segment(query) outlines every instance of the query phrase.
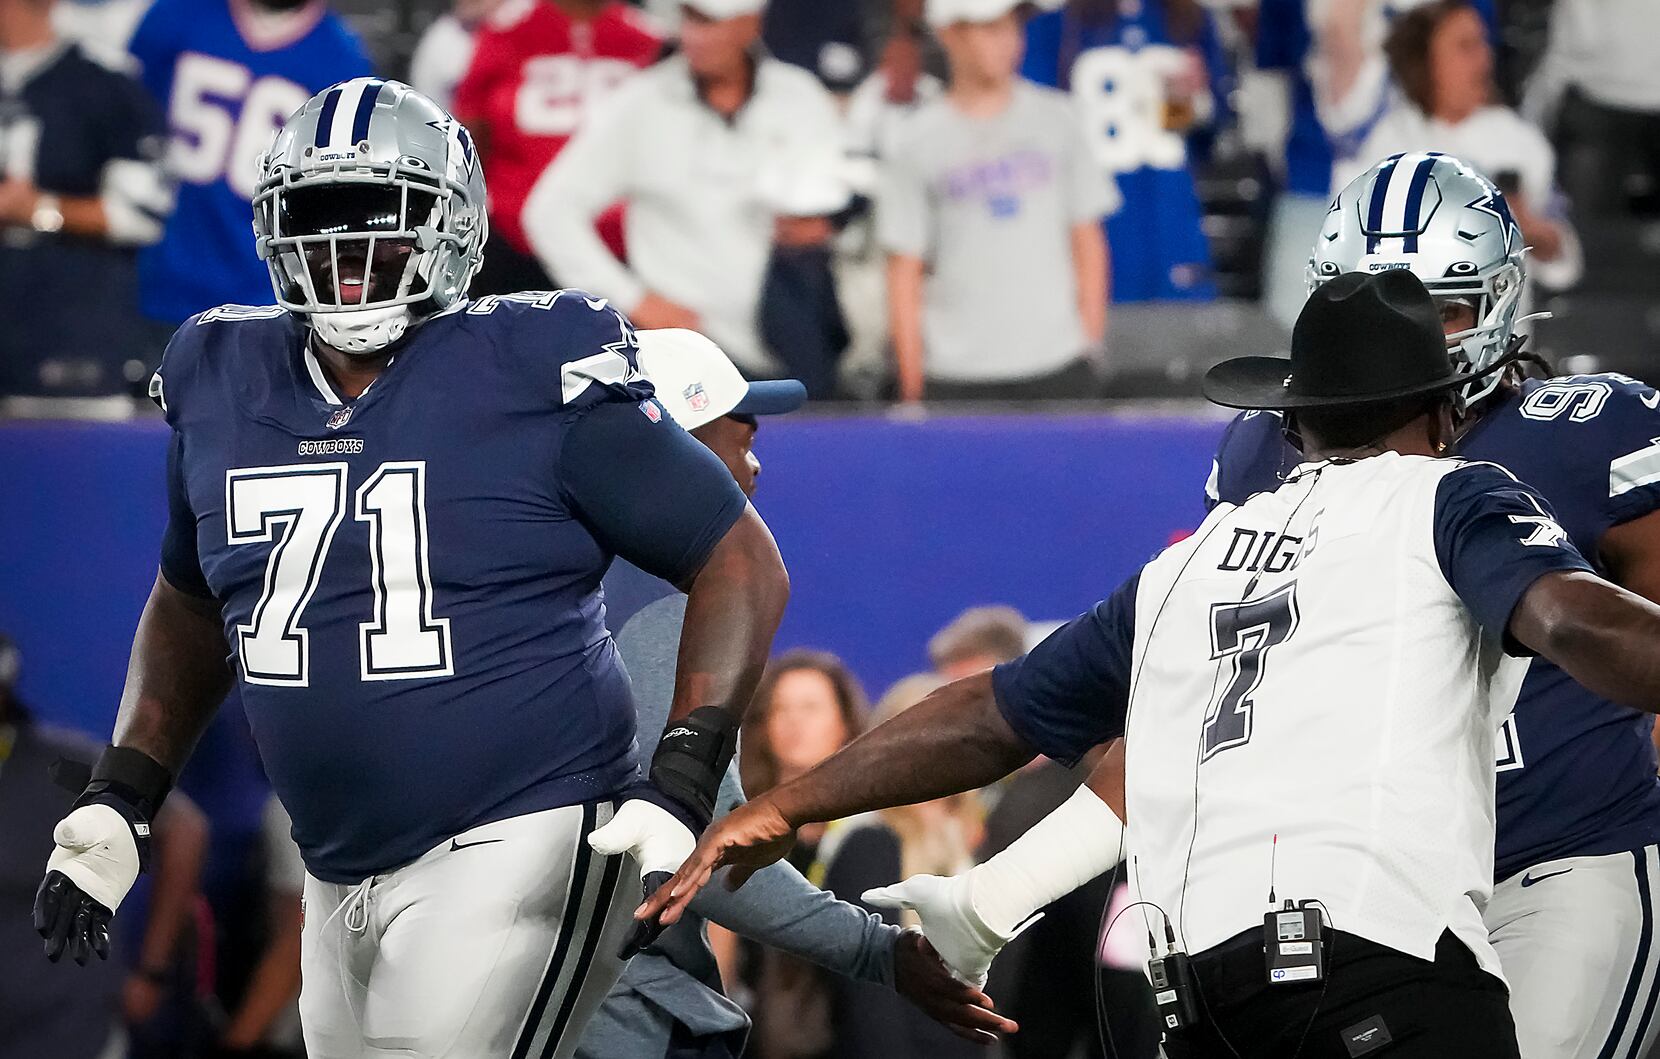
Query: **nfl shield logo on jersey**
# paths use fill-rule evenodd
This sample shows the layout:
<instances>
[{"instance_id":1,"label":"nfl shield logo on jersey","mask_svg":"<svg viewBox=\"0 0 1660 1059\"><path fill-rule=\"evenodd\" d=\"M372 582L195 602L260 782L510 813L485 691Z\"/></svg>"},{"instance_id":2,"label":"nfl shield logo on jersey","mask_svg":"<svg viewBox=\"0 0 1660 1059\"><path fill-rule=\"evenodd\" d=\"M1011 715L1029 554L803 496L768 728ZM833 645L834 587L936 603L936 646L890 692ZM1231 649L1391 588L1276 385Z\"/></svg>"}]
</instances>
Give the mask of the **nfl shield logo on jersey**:
<instances>
[{"instance_id":1,"label":"nfl shield logo on jersey","mask_svg":"<svg viewBox=\"0 0 1660 1059\"><path fill-rule=\"evenodd\" d=\"M640 407L642 411L651 422L656 423L660 421L662 413L656 402L648 399L640 403Z\"/></svg>"},{"instance_id":2,"label":"nfl shield logo on jersey","mask_svg":"<svg viewBox=\"0 0 1660 1059\"><path fill-rule=\"evenodd\" d=\"M343 406L332 413L326 422L326 427L331 430L335 430L344 426L349 422L352 415L352 406Z\"/></svg>"},{"instance_id":3,"label":"nfl shield logo on jersey","mask_svg":"<svg viewBox=\"0 0 1660 1059\"><path fill-rule=\"evenodd\" d=\"M709 398L701 382L694 382L683 390L683 396L690 410L694 412L703 412L709 407Z\"/></svg>"}]
</instances>

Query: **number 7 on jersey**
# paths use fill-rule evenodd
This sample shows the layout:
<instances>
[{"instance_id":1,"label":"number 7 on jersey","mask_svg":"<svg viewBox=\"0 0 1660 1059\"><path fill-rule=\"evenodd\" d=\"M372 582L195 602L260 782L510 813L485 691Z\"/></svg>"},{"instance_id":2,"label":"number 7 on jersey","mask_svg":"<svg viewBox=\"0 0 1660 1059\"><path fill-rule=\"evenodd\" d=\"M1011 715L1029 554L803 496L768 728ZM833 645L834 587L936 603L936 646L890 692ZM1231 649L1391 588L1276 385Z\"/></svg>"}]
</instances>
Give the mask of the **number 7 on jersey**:
<instances>
[{"instance_id":1,"label":"number 7 on jersey","mask_svg":"<svg viewBox=\"0 0 1660 1059\"><path fill-rule=\"evenodd\" d=\"M1252 696L1262 683L1268 651L1293 635L1299 623L1294 581L1262 598L1239 603L1215 604L1210 608L1212 660L1231 660L1231 673L1219 697L1211 706L1204 725L1201 762L1225 750L1247 743L1251 737L1254 702Z\"/></svg>"}]
</instances>

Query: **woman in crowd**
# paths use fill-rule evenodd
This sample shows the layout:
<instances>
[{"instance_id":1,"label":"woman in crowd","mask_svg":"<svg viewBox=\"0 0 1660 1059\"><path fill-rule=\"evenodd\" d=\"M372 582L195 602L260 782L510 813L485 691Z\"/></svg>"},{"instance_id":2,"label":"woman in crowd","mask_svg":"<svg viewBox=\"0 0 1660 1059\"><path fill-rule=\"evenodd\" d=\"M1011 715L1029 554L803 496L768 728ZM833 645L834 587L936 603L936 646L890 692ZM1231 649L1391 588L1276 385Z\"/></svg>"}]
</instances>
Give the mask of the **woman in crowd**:
<instances>
[{"instance_id":1,"label":"woman in crowd","mask_svg":"<svg viewBox=\"0 0 1660 1059\"><path fill-rule=\"evenodd\" d=\"M839 658L824 651L794 650L779 656L766 671L744 720L740 745L740 769L746 793L751 797L807 771L856 737L864 728L868 701L857 679ZM812 965L755 945L741 945L735 936L711 924L710 938L731 993L746 998L756 1024L748 1051L764 1059L815 1059L827 1055L834 1039L830 977ZM790 862L819 884L823 877L814 871L817 850L827 827L802 831Z\"/></svg>"},{"instance_id":2,"label":"woman in crowd","mask_svg":"<svg viewBox=\"0 0 1660 1059\"><path fill-rule=\"evenodd\" d=\"M1395 19L1384 45L1401 98L1373 129L1354 159L1336 167L1333 187L1343 187L1352 177L1390 155L1418 150L1449 153L1477 167L1502 190L1530 249L1530 275L1548 289L1557 290L1574 285L1584 268L1578 237L1567 220L1564 200L1556 188L1556 161L1553 149L1541 131L1509 107L1498 102L1493 80L1494 57L1484 21L1475 5L1465 0L1435 0Z\"/></svg>"}]
</instances>

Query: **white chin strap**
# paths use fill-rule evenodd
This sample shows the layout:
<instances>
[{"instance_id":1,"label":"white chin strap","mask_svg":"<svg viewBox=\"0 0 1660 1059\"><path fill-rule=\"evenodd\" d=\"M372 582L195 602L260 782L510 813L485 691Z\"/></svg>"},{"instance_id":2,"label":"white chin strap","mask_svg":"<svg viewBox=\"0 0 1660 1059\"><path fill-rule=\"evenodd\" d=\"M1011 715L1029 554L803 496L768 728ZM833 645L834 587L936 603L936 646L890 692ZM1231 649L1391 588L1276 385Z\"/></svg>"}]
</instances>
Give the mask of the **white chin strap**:
<instances>
[{"instance_id":1,"label":"white chin strap","mask_svg":"<svg viewBox=\"0 0 1660 1059\"><path fill-rule=\"evenodd\" d=\"M349 355L367 355L376 353L399 340L407 331L413 318L409 305L395 305L380 308L310 314L310 322L320 340L332 348Z\"/></svg>"}]
</instances>

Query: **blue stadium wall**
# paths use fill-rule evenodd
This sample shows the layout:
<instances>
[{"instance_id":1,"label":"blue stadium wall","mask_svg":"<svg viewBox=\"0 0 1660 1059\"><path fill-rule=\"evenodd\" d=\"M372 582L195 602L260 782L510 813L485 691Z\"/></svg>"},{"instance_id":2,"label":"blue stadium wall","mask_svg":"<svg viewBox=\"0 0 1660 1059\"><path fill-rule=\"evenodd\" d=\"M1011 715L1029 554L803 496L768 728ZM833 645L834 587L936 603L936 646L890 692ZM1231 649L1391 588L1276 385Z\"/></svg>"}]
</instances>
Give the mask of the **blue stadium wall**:
<instances>
[{"instance_id":1,"label":"blue stadium wall","mask_svg":"<svg viewBox=\"0 0 1660 1059\"><path fill-rule=\"evenodd\" d=\"M1012 415L801 418L765 422L756 447L764 467L756 502L778 538L793 578L793 597L777 645L822 647L846 657L874 696L895 679L926 666L925 641L965 606L1010 603L1035 620L1063 620L1090 606L1176 535L1202 519L1202 490L1222 421L1198 415ZM105 424L16 422L0 424L0 628L16 638L25 656L21 691L43 716L102 734L113 720L134 625L151 583L165 511L163 487L166 430L160 423Z\"/></svg>"}]
</instances>

